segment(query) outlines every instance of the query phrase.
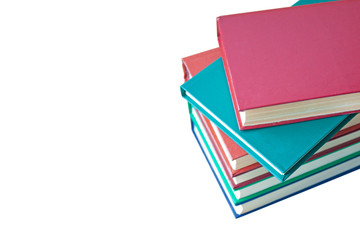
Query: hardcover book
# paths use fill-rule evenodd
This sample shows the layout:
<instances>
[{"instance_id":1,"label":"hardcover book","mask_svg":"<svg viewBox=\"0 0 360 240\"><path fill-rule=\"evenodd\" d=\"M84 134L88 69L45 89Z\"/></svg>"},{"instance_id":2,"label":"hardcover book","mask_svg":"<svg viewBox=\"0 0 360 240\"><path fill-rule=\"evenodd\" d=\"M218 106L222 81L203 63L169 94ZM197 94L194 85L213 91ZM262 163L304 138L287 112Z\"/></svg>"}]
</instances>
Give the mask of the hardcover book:
<instances>
[{"instance_id":1,"label":"hardcover book","mask_svg":"<svg viewBox=\"0 0 360 240\"><path fill-rule=\"evenodd\" d=\"M212 132L212 137L216 143L227 166L226 167L232 177L236 176L255 169L262 166L244 150L213 124L209 120L205 119L205 124L207 129ZM220 50L217 48L183 58L182 60L185 79L187 81L220 57ZM330 140L337 139L335 142L328 142L314 155L309 159L312 159L328 153L337 149L337 148L346 146L346 144L352 144L356 140L355 138L359 136L353 134L340 139L339 137L360 130L360 114L358 114L347 124ZM204 118L206 117L200 116Z\"/></svg>"},{"instance_id":2,"label":"hardcover book","mask_svg":"<svg viewBox=\"0 0 360 240\"><path fill-rule=\"evenodd\" d=\"M218 17L217 22L219 43L239 128L247 129L271 126L352 113L360 111L360 16L360 0L330 2L232 15Z\"/></svg>"},{"instance_id":3,"label":"hardcover book","mask_svg":"<svg viewBox=\"0 0 360 240\"><path fill-rule=\"evenodd\" d=\"M181 86L181 91L184 98L199 110L214 123L242 148L270 172L280 180L283 181L288 177L303 163L308 159L323 145L345 125L355 115L344 115L297 123L258 129L248 130L243 131L238 129L237 122L222 61L222 59L218 59L202 71Z\"/></svg>"}]
</instances>

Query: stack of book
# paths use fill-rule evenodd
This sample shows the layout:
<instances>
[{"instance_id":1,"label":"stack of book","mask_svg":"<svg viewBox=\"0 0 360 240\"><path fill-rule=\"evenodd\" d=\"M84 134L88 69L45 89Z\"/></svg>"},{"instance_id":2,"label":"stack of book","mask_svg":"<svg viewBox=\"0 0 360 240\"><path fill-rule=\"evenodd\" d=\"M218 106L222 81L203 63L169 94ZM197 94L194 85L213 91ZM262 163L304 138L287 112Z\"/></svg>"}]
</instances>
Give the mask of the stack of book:
<instances>
[{"instance_id":1,"label":"stack of book","mask_svg":"<svg viewBox=\"0 0 360 240\"><path fill-rule=\"evenodd\" d=\"M360 0L332 1L331 2L300 0L293 7L217 17L217 27L219 44L218 48L183 58L183 67L185 75L185 82L181 87L181 94L188 102L192 130L235 216L239 217L358 169L360 165L360 113L360 68Z\"/></svg>"}]
</instances>

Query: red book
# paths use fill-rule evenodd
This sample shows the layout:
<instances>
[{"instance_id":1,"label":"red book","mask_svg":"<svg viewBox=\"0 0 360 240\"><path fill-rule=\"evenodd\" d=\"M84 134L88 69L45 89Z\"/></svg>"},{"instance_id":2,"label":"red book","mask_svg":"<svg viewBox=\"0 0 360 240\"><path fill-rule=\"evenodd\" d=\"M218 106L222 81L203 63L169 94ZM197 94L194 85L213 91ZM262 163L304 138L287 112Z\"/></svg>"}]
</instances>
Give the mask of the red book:
<instances>
[{"instance_id":1,"label":"red book","mask_svg":"<svg viewBox=\"0 0 360 240\"><path fill-rule=\"evenodd\" d=\"M217 22L219 43L237 118L240 129L256 128L302 121L356 112L360 112L360 0L348 0L323 3L218 17Z\"/></svg>"},{"instance_id":2,"label":"red book","mask_svg":"<svg viewBox=\"0 0 360 240\"><path fill-rule=\"evenodd\" d=\"M185 81L189 80L191 78L209 65L216 60L221 57L220 52L218 48L214 48L216 49L213 49L183 58L182 61L183 68Z\"/></svg>"}]
</instances>

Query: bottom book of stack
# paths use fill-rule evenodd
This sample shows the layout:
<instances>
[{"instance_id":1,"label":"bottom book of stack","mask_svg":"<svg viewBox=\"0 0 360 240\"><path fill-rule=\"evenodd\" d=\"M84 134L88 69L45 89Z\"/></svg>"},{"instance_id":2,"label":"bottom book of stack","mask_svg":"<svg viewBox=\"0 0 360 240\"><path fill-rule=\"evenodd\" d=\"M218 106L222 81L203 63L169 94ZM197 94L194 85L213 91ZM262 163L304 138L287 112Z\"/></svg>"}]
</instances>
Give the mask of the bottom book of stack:
<instances>
[{"instance_id":1,"label":"bottom book of stack","mask_svg":"<svg viewBox=\"0 0 360 240\"><path fill-rule=\"evenodd\" d=\"M245 179L240 187L234 187L232 184L233 178L226 173L226 165L221 159L218 148L222 146L217 146L206 122L208 120L189 104L192 130L219 185L235 217L237 218L282 200L341 176L356 170L360 168L360 142L356 142L346 146L338 145L342 147L333 151L305 163L285 181L281 182L265 170L261 168L238 175L237 178L241 178Z\"/></svg>"}]
</instances>

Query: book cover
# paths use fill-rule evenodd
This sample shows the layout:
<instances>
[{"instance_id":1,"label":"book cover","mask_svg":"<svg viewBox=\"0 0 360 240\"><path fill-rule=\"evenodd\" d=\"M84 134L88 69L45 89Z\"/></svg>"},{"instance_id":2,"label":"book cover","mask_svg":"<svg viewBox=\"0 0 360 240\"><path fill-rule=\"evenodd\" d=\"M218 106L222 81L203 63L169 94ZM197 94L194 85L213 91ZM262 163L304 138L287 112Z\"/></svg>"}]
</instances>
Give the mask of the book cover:
<instances>
[{"instance_id":1,"label":"book cover","mask_svg":"<svg viewBox=\"0 0 360 240\"><path fill-rule=\"evenodd\" d=\"M230 177L235 177L258 168L262 166L248 154L242 157L232 160L228 150L228 146L222 141L222 137L219 133L220 130L209 120L201 114L199 113L201 120L205 126L206 130L210 136L211 140L215 146L221 156L222 162L227 166L224 166L229 172ZM358 126L355 130L351 124L352 122L358 120L354 118L348 123L344 126L343 130L340 131L326 143L311 157L306 161L309 161L325 155L344 147L350 145L354 143L359 142L360 138L360 129ZM235 147L240 148L237 144Z\"/></svg>"},{"instance_id":2,"label":"book cover","mask_svg":"<svg viewBox=\"0 0 360 240\"><path fill-rule=\"evenodd\" d=\"M308 159L324 144L344 126L355 115L345 115L291 124L243 131L239 130L225 73L221 57L206 68L181 86L181 92L183 97L194 106L203 114L213 122L256 160L270 172L280 180L283 181L288 177L303 163Z\"/></svg>"},{"instance_id":3,"label":"book cover","mask_svg":"<svg viewBox=\"0 0 360 240\"><path fill-rule=\"evenodd\" d=\"M241 129L257 128L290 123L356 112L360 111L360 49L360 0L340 1L277 9L224 16L219 17L217 21L219 43L229 84L238 124Z\"/></svg>"},{"instance_id":4,"label":"book cover","mask_svg":"<svg viewBox=\"0 0 360 240\"><path fill-rule=\"evenodd\" d=\"M249 156L245 150L244 150L223 132L207 120L203 120L207 123L206 126L212 133L213 138L221 153L227 166L227 170L230 172L232 177L234 177L238 175L255 169L261 166L256 160ZM220 50L217 48L186 57L182 59L185 78L185 81L192 77L212 63L216 57L220 57ZM360 114L357 114L354 118L339 131L330 141L360 129ZM314 154L310 159L313 159L329 153L340 148L339 146L335 146ZM341 143L341 147L354 143L355 139L349 142Z\"/></svg>"},{"instance_id":5,"label":"book cover","mask_svg":"<svg viewBox=\"0 0 360 240\"><path fill-rule=\"evenodd\" d=\"M261 166L242 173L234 177L231 176L231 173L227 165L226 165L223 153L217 142L215 141L213 131L212 132L210 121L195 109L191 107L190 114L194 120L193 120L206 137L211 146L211 150L216 154L216 160L221 167L222 171L226 176L227 180L232 188L232 189L236 190L241 189L251 184L265 179L272 176L266 169ZM356 144L360 142L360 131L359 131L343 136L327 143L320 149L317 151L322 154L314 154L313 157L306 161L300 168L302 171L310 165L306 165L313 161L320 166L322 165L317 163L322 162L323 156L328 155L327 157L333 153L337 151L350 146Z\"/></svg>"}]
</instances>

